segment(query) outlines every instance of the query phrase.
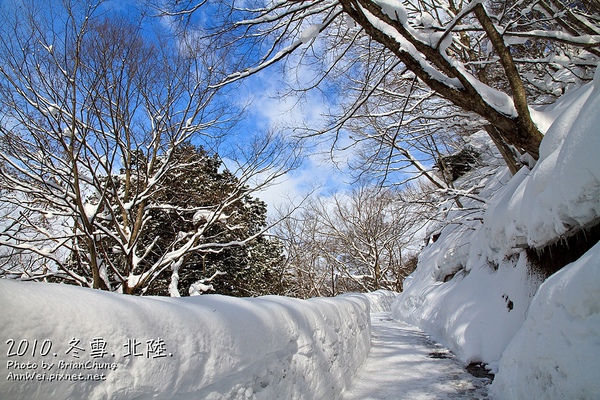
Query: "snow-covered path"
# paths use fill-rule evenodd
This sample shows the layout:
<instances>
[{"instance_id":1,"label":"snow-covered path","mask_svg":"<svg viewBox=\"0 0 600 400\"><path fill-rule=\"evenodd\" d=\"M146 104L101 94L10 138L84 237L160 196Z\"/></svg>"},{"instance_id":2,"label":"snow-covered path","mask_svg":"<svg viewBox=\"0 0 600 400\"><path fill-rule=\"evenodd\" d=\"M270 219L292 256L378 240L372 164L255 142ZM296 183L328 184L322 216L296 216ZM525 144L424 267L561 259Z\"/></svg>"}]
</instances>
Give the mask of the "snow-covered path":
<instances>
[{"instance_id":1,"label":"snow-covered path","mask_svg":"<svg viewBox=\"0 0 600 400\"><path fill-rule=\"evenodd\" d=\"M372 313L372 347L368 357L352 385L344 394L343 400L390 399L424 400L451 399L487 399L487 386L490 380L483 378L477 378L467 372L449 352L429 339L427 335L415 327L392 320L389 313Z\"/></svg>"}]
</instances>

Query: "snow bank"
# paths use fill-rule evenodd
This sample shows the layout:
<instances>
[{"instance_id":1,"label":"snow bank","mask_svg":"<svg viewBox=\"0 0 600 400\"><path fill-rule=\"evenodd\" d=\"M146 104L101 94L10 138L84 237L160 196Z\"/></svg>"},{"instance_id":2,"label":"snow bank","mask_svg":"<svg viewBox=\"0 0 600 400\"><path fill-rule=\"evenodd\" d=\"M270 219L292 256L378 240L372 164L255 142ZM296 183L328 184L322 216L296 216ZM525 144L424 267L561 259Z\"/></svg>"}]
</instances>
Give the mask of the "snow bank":
<instances>
[{"instance_id":1,"label":"snow bank","mask_svg":"<svg viewBox=\"0 0 600 400\"><path fill-rule=\"evenodd\" d=\"M575 99L568 98L569 103L552 124L546 134L540 147L540 158L532 171L522 170L514 178L511 189L502 191L495 199L486 216L485 231L492 249L504 256L514 252L513 248L526 246L538 248L556 241L562 236L580 228L598 223L600 214L600 158L597 153L600 148L600 136L598 132L600 124L600 69L593 82L577 90Z\"/></svg>"},{"instance_id":2,"label":"snow bank","mask_svg":"<svg viewBox=\"0 0 600 400\"><path fill-rule=\"evenodd\" d=\"M189 298L139 298L63 285L19 282L0 280L0 335L6 346L0 356L5 375L0 381L0 397L15 399L64 399L69 398L106 399L110 398L245 399L336 398L347 385L369 352L370 343L369 300L363 295L348 295L330 299L301 300L272 296L253 299L243 299L212 295Z\"/></svg>"},{"instance_id":3,"label":"snow bank","mask_svg":"<svg viewBox=\"0 0 600 400\"><path fill-rule=\"evenodd\" d=\"M369 302L370 313L376 313L387 312L391 311L391 306L398 293L386 290L378 290L373 292L361 294L358 296L364 296Z\"/></svg>"},{"instance_id":4,"label":"snow bank","mask_svg":"<svg viewBox=\"0 0 600 400\"><path fill-rule=\"evenodd\" d=\"M543 283L533 300L523 327L511 342L501 359L500 368L492 386L492 393L496 399L600 399L600 374L598 367L600 356L600 242L577 261L564 268Z\"/></svg>"},{"instance_id":5,"label":"snow bank","mask_svg":"<svg viewBox=\"0 0 600 400\"><path fill-rule=\"evenodd\" d=\"M461 360L466 364L474 362L485 362L494 372L504 350L523 323L530 300L539 282L529 276L524 254L501 263L495 272L485 258L476 255L466 256L470 270L462 269L446 283L436 278L435 271L425 266L428 261L435 265L432 259L424 258L417 270L413 275L411 285L398 297L393 306L393 317L418 326L447 347ZM437 242L445 240L442 236Z\"/></svg>"},{"instance_id":6,"label":"snow bank","mask_svg":"<svg viewBox=\"0 0 600 400\"><path fill-rule=\"evenodd\" d=\"M498 364L504 352L533 311L528 309L541 280L530 274L524 251L526 247L541 247L600 221L600 134L600 70L594 82L568 94L545 114L538 111L536 119L553 122L542 142L539 161L531 171L524 168L509 180L503 167L484 174L481 168L456 183L463 190L479 184L478 197L489 200L483 203L464 197L464 209L450 212L436 242L431 244L422 252L417 269L405 282L405 288L392 305L394 318L417 325L450 348L465 363L484 362L495 372L504 368ZM538 373L537 384L544 385L554 379L560 387L571 376L562 376L560 367L551 374L543 369L556 360L552 355L543 360L542 349L546 354L556 352L558 358L565 354L565 349L555 349L553 343L542 339L554 335L538 318L531 323L541 330L535 335L532 326L528 339L540 346L539 351L527 364L532 368L539 362L542 369L523 376L523 382ZM588 295L598 299L598 279L590 281L579 289L574 283L569 290L588 293L566 299L542 295L537 306L537 314L546 306L550 314L563 307L590 306ZM579 331L582 341L567 339L553 342L558 346L571 342L571 347L594 346L593 354L598 355L598 334L587 325ZM582 364L574 383L594 388L599 379L597 368ZM519 346L526 346L526 340L520 339L511 352L519 353ZM523 394L520 398L547 398ZM502 362L508 369L513 359ZM596 328L600 309L596 307ZM561 322L574 319L565 315ZM480 180L479 175L485 176L487 180ZM575 366L567 375L573 375ZM520 382L524 385L535 383Z\"/></svg>"},{"instance_id":7,"label":"snow bank","mask_svg":"<svg viewBox=\"0 0 600 400\"><path fill-rule=\"evenodd\" d=\"M448 214L446 221L461 221L443 226L436 241L424 249L419 258L418 268L404 281L404 290L392 304L392 314L394 318L417 326L450 349L463 363L484 362L495 371L504 350L523 323L528 305L540 281L529 276L524 254L518 253L507 259L489 259L489 248L482 231L482 220L489 204L464 196L462 210L455 209ZM480 134L471 138L471 144L482 156L486 167L480 167L456 182L457 187L470 188L477 187L477 199L490 199L499 191L509 189L513 180L486 136Z\"/></svg>"}]
</instances>

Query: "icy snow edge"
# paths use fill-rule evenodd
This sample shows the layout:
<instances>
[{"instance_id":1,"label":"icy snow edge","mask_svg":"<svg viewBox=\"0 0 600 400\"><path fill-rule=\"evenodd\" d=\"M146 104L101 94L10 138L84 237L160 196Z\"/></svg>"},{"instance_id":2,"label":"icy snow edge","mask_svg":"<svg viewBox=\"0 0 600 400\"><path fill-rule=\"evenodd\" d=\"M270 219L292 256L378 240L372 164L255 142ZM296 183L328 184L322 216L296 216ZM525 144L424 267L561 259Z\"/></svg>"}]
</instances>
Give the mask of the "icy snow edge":
<instances>
[{"instance_id":1,"label":"icy snow edge","mask_svg":"<svg viewBox=\"0 0 600 400\"><path fill-rule=\"evenodd\" d=\"M206 295L189 298L140 298L63 285L20 282L0 280L0 336L7 346L0 356L5 376L0 381L0 398L59 399L73 398L106 399L156 398L167 399L233 399L338 398L366 357L370 348L369 307L382 308L393 294L353 295L306 300L272 296L250 299L233 298L216 295ZM27 373L34 377L28 381L17 380ZM64 380L66 375L74 375L73 380ZM81 377L96 376L82 382Z\"/></svg>"}]
</instances>

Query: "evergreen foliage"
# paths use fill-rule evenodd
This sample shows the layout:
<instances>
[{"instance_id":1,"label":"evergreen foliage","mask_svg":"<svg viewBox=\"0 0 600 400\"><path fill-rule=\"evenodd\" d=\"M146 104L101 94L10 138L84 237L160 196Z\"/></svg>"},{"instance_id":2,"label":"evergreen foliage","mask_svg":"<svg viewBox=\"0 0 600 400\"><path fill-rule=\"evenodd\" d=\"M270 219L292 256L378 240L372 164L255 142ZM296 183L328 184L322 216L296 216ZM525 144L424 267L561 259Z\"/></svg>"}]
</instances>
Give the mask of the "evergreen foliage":
<instances>
[{"instance_id":1,"label":"evergreen foliage","mask_svg":"<svg viewBox=\"0 0 600 400\"><path fill-rule=\"evenodd\" d=\"M215 293L237 296L252 296L278 293L281 283L276 270L283 260L282 247L275 241L260 235L254 241L242 246L233 244L259 233L265 228L267 207L261 200L239 192L240 186L237 178L223 166L217 155L210 155L204 148L185 143L173 150L175 168L166 175L160 185L161 190L153 193L148 202L149 219L139 237L141 247L150 252L135 269L134 274L142 276L151 266L159 263L166 253L172 251L186 234L197 230L202 223L208 226L202 241L207 244L206 250L189 252L183 256L183 263L179 268L178 292L182 295L188 295L190 286L203 279L207 279L217 272L222 272L211 285ZM118 272L123 273L130 268L125 257L116 250L114 239L104 235L100 244L105 263L113 267L108 271L110 281L115 283L114 274ZM169 295L169 287L171 280L171 268L164 268L149 279L149 285L140 285L134 294L157 295ZM145 175L153 175L151 168L161 168L160 164L150 167L142 153L138 152L135 157L136 188L131 195L135 196L143 193ZM123 184L125 170L108 181ZM93 196L88 201L93 204L98 202ZM73 258L76 263L79 255L73 254ZM111 203L125 199L110 199ZM78 269L83 268L84 263L79 263ZM230 245L220 247L224 242ZM117 193L123 193L120 187Z\"/></svg>"}]
</instances>

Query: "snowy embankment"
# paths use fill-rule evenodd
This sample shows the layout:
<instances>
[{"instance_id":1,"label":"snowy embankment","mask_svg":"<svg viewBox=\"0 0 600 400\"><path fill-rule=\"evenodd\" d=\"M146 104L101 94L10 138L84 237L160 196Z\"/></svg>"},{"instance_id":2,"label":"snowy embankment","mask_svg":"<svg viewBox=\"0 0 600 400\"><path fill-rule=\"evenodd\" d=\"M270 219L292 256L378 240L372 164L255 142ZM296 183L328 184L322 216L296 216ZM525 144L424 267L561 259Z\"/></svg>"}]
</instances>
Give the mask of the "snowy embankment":
<instances>
[{"instance_id":1,"label":"snowy embankment","mask_svg":"<svg viewBox=\"0 0 600 400\"><path fill-rule=\"evenodd\" d=\"M540 159L531 170L524 168L511 178L505 168L492 168L491 158L486 159L488 167L478 169L456 184L468 189L479 183L477 197L464 198L465 209L449 212L446 226L435 232L440 236L421 253L417 270L405 281L405 290L393 304L394 317L415 324L449 347L464 363L483 362L497 374L493 387L496 398L516 399L529 398L600 398L597 364L600 357L600 262L600 251L597 245L577 261L565 267L539 287L542 279L531 272L525 249L540 249L600 223L600 134L600 71L592 83L568 93L553 106L536 113L541 126L549 126L540 149ZM482 149L481 141L474 146Z\"/></svg>"},{"instance_id":2,"label":"snowy embankment","mask_svg":"<svg viewBox=\"0 0 600 400\"><path fill-rule=\"evenodd\" d=\"M600 356L600 243L596 245L577 261L553 275L541 286L530 306L527 318L522 328L510 343L500 362L500 371L492 386L494 397L500 399L600 399L600 374L598 367Z\"/></svg>"},{"instance_id":3,"label":"snowy embankment","mask_svg":"<svg viewBox=\"0 0 600 400\"><path fill-rule=\"evenodd\" d=\"M176 299L155 297L140 298L63 285L17 282L0 280L0 335L6 346L1 354L4 376L0 381L0 397L15 399L59 399L75 398L102 399L161 398L244 399L336 398L348 384L368 354L370 346L369 307L384 308L393 295L384 293L304 300L272 296L253 299L243 299L212 295Z\"/></svg>"},{"instance_id":4,"label":"snowy embankment","mask_svg":"<svg viewBox=\"0 0 600 400\"><path fill-rule=\"evenodd\" d=\"M392 304L396 298L398 293L390 291L384 290L379 290L372 292L368 293L356 294L350 294L346 296L358 296L365 297L369 302L369 306L370 314L380 313L385 312L390 312Z\"/></svg>"}]
</instances>

